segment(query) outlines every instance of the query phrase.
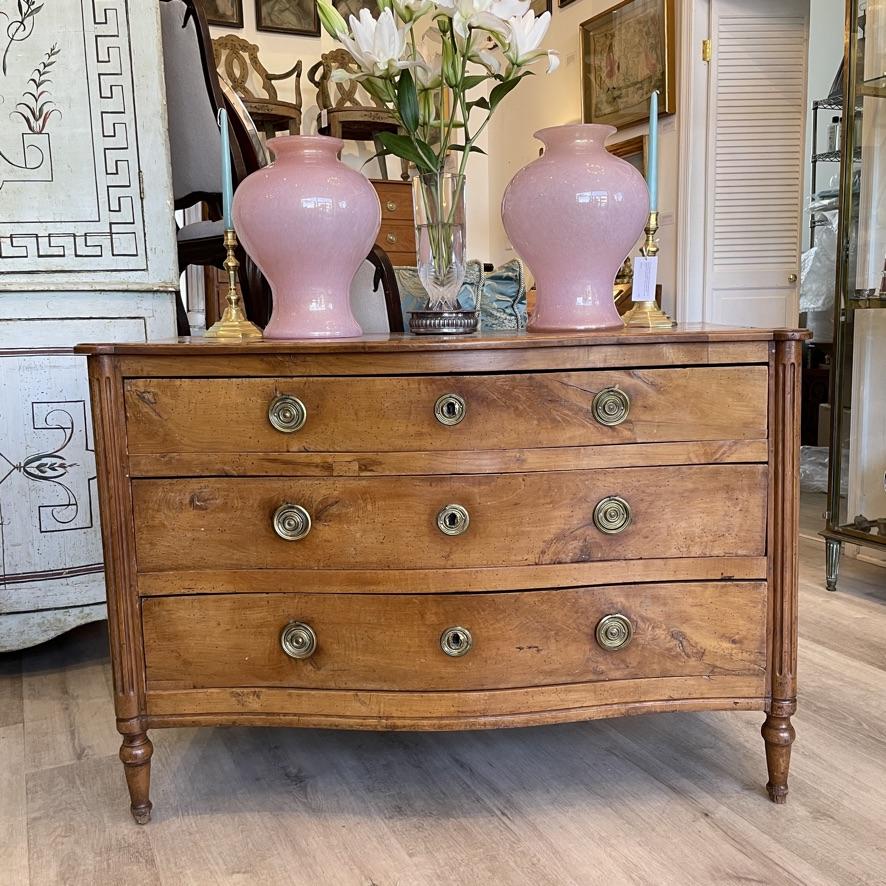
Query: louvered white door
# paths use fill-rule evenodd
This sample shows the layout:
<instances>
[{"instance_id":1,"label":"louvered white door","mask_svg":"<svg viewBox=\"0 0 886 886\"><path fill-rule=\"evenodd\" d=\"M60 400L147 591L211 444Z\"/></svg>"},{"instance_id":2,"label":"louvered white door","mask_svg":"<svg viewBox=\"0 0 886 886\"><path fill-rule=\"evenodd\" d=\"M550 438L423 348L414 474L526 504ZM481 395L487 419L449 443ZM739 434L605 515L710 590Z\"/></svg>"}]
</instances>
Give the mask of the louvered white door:
<instances>
[{"instance_id":1,"label":"louvered white door","mask_svg":"<svg viewBox=\"0 0 886 886\"><path fill-rule=\"evenodd\" d=\"M707 237L705 318L716 323L769 326L796 325L798 318L800 249L803 188L809 1L801 0L711 0L713 51L709 91Z\"/></svg>"}]
</instances>

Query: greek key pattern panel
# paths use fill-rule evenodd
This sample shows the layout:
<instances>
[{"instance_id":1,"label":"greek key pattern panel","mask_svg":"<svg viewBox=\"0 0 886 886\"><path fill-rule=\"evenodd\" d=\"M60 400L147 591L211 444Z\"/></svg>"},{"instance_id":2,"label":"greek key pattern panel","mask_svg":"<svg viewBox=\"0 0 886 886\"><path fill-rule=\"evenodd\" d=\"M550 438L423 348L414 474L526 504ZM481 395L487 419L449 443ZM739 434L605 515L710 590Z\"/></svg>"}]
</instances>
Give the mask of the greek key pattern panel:
<instances>
[{"instance_id":1,"label":"greek key pattern panel","mask_svg":"<svg viewBox=\"0 0 886 886\"><path fill-rule=\"evenodd\" d=\"M7 29L8 46L0 44L0 98L5 106L17 108L12 127L3 126L0 139L0 273L82 272L99 271L129 272L147 269L133 66L130 45L130 0L53 0L52 4L21 0L27 8L21 26Z\"/></svg>"}]
</instances>

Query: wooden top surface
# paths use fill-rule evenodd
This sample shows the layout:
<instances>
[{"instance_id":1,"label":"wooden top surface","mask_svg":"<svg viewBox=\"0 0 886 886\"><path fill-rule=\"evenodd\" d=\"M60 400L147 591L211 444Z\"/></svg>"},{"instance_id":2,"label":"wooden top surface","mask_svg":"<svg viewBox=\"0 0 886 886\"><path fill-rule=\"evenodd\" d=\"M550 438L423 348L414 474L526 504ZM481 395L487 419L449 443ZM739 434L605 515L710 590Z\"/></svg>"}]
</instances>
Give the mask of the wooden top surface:
<instances>
[{"instance_id":1,"label":"wooden top surface","mask_svg":"<svg viewBox=\"0 0 886 886\"><path fill-rule=\"evenodd\" d=\"M349 339L285 340L263 340L248 342L235 342L201 338L186 338L153 342L80 344L74 349L76 353L100 355L149 355L158 356L303 354L464 351L631 344L796 340L804 340L811 336L808 330L717 326L706 324L687 324L669 330L628 328L587 332L532 332L492 331L466 336L417 336L404 334L372 335Z\"/></svg>"}]
</instances>

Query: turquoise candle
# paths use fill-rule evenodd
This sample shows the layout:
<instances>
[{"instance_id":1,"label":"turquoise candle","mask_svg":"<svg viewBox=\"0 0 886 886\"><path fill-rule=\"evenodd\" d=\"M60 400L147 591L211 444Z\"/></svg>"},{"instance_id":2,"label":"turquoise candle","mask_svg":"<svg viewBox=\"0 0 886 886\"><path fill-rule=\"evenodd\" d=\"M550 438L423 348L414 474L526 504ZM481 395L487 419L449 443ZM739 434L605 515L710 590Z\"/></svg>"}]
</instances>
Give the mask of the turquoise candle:
<instances>
[{"instance_id":1,"label":"turquoise candle","mask_svg":"<svg viewBox=\"0 0 886 886\"><path fill-rule=\"evenodd\" d=\"M223 107L218 114L218 123L220 128L221 142L222 186L224 227L229 230L233 229L232 211L233 193L233 186L229 129L227 112Z\"/></svg>"},{"instance_id":2,"label":"turquoise candle","mask_svg":"<svg viewBox=\"0 0 886 886\"><path fill-rule=\"evenodd\" d=\"M650 103L648 154L648 170L647 175L650 198L650 211L658 211L658 90L651 93Z\"/></svg>"}]
</instances>

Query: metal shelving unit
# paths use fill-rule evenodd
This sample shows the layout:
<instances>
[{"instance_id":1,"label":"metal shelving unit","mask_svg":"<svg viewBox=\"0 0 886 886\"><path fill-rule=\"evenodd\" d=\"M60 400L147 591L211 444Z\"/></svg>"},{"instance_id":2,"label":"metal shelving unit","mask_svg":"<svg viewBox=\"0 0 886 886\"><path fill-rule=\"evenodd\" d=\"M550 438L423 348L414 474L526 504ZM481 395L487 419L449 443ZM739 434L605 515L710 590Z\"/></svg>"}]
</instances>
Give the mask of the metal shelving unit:
<instances>
[{"instance_id":1,"label":"metal shelving unit","mask_svg":"<svg viewBox=\"0 0 886 886\"><path fill-rule=\"evenodd\" d=\"M816 195L818 188L818 164L823 163L840 163L840 152L818 152L819 140L819 114L824 111L838 112L843 113L843 100L829 98L814 101L812 105L813 115L812 140L811 171L811 193ZM827 220L813 211L810 215L810 246L815 246L815 228L827 224Z\"/></svg>"},{"instance_id":2,"label":"metal shelving unit","mask_svg":"<svg viewBox=\"0 0 886 886\"><path fill-rule=\"evenodd\" d=\"M882 173L882 146L859 144L855 114L873 114L880 102L886 100L886 74L864 80L864 69L883 70L886 66L886 47L865 36L867 1L847 0L846 45L843 69L844 73L838 243L833 363L830 397L832 419L829 455L829 484L826 526L822 533L826 540L827 589L835 591L843 543L886 549L886 513L854 514L850 512L850 461L859 458L860 445L870 441L850 438L845 432L851 411L870 406L870 402L852 403L853 395L858 395L853 383L853 355L859 345L855 338L856 318L871 310L886 307L886 275L879 277L871 267L878 257L869 252L871 243L884 241L884 233L876 220L876 207L871 207L870 182ZM879 339L872 341L871 323L865 322L867 337L860 340L867 351L880 347ZM880 387L874 391L862 388L865 398L882 396ZM859 266L859 252L868 250L866 265ZM862 503L866 500L856 481L855 494ZM859 288L860 278L862 284L872 288ZM884 482L882 471L877 482ZM866 195L866 203L862 204L862 193ZM860 241L860 230L866 239ZM864 204L864 219L860 214Z\"/></svg>"}]
</instances>

